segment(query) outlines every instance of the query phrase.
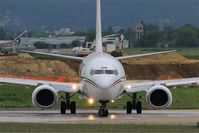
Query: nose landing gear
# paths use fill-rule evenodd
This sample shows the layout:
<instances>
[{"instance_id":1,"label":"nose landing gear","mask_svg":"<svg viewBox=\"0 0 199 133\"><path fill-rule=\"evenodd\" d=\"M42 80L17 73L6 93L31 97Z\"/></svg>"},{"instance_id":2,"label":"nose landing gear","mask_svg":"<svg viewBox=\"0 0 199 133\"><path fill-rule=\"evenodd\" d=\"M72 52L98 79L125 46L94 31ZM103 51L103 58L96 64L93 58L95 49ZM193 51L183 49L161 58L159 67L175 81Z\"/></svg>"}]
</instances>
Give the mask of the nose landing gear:
<instances>
[{"instance_id":1,"label":"nose landing gear","mask_svg":"<svg viewBox=\"0 0 199 133\"><path fill-rule=\"evenodd\" d=\"M106 107L106 106L109 101L98 101L102 104L98 112L99 117L107 117L109 113L107 108Z\"/></svg>"}]
</instances>

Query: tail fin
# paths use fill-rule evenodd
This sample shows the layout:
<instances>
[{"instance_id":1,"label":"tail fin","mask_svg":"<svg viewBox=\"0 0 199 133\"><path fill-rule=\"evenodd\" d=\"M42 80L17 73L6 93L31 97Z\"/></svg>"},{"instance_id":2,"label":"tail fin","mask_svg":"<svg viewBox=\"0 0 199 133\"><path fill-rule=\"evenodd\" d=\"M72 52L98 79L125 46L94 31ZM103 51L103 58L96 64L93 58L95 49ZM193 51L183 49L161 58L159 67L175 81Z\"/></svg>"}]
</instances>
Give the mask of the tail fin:
<instances>
[{"instance_id":1,"label":"tail fin","mask_svg":"<svg viewBox=\"0 0 199 133\"><path fill-rule=\"evenodd\" d=\"M101 21L101 0L96 0L96 50L94 51L99 52L103 52L102 43L102 36Z\"/></svg>"}]
</instances>

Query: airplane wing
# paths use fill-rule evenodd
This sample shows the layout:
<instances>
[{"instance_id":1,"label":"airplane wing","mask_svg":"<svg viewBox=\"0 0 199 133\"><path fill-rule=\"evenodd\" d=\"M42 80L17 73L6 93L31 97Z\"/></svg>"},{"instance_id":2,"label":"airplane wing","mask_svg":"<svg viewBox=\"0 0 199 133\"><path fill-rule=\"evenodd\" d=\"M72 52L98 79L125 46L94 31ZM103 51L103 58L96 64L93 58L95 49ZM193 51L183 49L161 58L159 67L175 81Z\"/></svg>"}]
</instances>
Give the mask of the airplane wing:
<instances>
[{"instance_id":1,"label":"airplane wing","mask_svg":"<svg viewBox=\"0 0 199 133\"><path fill-rule=\"evenodd\" d=\"M0 45L9 43L13 43L13 41L7 40L3 41L5 40L1 41L0 40Z\"/></svg>"},{"instance_id":2,"label":"airplane wing","mask_svg":"<svg viewBox=\"0 0 199 133\"><path fill-rule=\"evenodd\" d=\"M44 85L48 85L52 87L58 91L60 91L68 93L76 93L82 88L82 84L80 83L73 83L57 82L50 81L38 80L25 79L17 78L6 78L2 77L4 78L0 78L0 83L6 83L15 84L24 85L35 86Z\"/></svg>"},{"instance_id":3,"label":"airplane wing","mask_svg":"<svg viewBox=\"0 0 199 133\"><path fill-rule=\"evenodd\" d=\"M142 57L155 55L160 54L164 54L169 53L176 52L176 50L172 50L170 51L166 51L158 52L150 53L142 54L132 55L128 56L116 57L118 60L122 60L134 58Z\"/></svg>"},{"instance_id":4,"label":"airplane wing","mask_svg":"<svg viewBox=\"0 0 199 133\"><path fill-rule=\"evenodd\" d=\"M199 85L199 77L195 78L186 78L182 79L168 80L152 81L146 81L137 83L133 83L128 81L124 84L125 91L130 93L134 93L143 91L147 92L148 90L154 86L158 86L161 85L167 87L177 86L182 85Z\"/></svg>"},{"instance_id":5,"label":"airplane wing","mask_svg":"<svg viewBox=\"0 0 199 133\"><path fill-rule=\"evenodd\" d=\"M43 55L56 57L68 59L78 61L83 61L84 58L80 57L70 56L55 54L47 53L39 52L35 52L31 51L21 50L23 52L33 54L38 54Z\"/></svg>"}]
</instances>

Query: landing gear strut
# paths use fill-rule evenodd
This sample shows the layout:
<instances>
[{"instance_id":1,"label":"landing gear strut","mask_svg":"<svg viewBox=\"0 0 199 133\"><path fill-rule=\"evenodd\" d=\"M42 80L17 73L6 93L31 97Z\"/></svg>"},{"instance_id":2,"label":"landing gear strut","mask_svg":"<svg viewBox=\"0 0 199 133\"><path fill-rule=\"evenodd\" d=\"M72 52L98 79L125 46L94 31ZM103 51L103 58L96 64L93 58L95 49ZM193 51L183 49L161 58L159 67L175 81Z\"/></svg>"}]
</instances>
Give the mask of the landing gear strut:
<instances>
[{"instance_id":1,"label":"landing gear strut","mask_svg":"<svg viewBox=\"0 0 199 133\"><path fill-rule=\"evenodd\" d=\"M98 115L101 117L107 117L109 113L107 108L106 107L106 106L108 102L109 101L99 101L101 104L101 106L98 112Z\"/></svg>"},{"instance_id":2,"label":"landing gear strut","mask_svg":"<svg viewBox=\"0 0 199 133\"><path fill-rule=\"evenodd\" d=\"M132 109L136 110L137 114L142 114L142 102L140 101L138 101L137 97L137 93L133 93L132 95L128 95L132 98L132 101L128 101L127 104L127 109L126 107L127 114L131 114L132 113Z\"/></svg>"},{"instance_id":3,"label":"landing gear strut","mask_svg":"<svg viewBox=\"0 0 199 133\"><path fill-rule=\"evenodd\" d=\"M66 93L65 99L66 100L61 102L61 104L60 108L61 106L60 111L61 114L65 114L66 112L66 110L70 110L71 114L76 114L76 103L74 101L70 101L71 96L70 95L69 93Z\"/></svg>"}]
</instances>

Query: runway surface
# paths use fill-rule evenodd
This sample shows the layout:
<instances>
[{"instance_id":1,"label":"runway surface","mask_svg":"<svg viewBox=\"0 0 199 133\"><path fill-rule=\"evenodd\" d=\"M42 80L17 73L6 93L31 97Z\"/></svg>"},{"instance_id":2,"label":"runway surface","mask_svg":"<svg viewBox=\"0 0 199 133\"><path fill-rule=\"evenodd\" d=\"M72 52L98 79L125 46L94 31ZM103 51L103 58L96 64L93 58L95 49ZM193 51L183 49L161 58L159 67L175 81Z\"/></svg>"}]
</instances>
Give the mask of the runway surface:
<instances>
[{"instance_id":1,"label":"runway surface","mask_svg":"<svg viewBox=\"0 0 199 133\"><path fill-rule=\"evenodd\" d=\"M67 123L74 124L84 123L97 124L159 124L163 125L166 124L173 125L171 124L177 125L181 124L186 125L196 125L197 122L199 122L199 110L163 110L147 111L143 111L143 114L139 115L135 114L135 112L129 115L127 115L125 110L109 110L110 115L106 118L102 118L98 117L97 112L97 110L77 110L77 114L73 115L69 114L69 111L67 114L63 115L59 114L59 110L43 111L32 111L28 110L30 111L0 111L0 122L11 122L32 123L62 123L69 124Z\"/></svg>"}]
</instances>

